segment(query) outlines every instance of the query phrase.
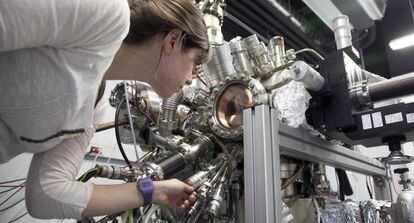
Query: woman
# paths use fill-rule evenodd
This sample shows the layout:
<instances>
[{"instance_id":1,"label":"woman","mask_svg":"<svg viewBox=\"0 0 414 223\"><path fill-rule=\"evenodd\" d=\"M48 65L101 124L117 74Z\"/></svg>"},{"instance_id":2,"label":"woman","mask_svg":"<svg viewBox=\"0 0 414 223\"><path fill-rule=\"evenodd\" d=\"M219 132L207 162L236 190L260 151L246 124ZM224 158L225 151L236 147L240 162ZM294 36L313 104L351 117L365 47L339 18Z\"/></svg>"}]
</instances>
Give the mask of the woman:
<instances>
[{"instance_id":1,"label":"woman","mask_svg":"<svg viewBox=\"0 0 414 223\"><path fill-rule=\"evenodd\" d=\"M91 128L95 101L99 84L103 79L116 79L137 80L149 83L161 97L168 97L177 91L186 83L191 83L191 73L195 64L206 58L209 47L206 29L200 13L189 0L73 0L69 1L57 0L41 0L34 2L30 0L0 0L0 162L5 162L23 152L34 152L26 184L26 204L30 215L39 218L79 218L115 213L143 205L143 195L137 190L135 182L118 185L99 185L77 182L75 178L80 167L93 132ZM194 188L177 180L154 182L152 202L165 205L175 209L183 209L195 199Z\"/></svg>"}]
</instances>

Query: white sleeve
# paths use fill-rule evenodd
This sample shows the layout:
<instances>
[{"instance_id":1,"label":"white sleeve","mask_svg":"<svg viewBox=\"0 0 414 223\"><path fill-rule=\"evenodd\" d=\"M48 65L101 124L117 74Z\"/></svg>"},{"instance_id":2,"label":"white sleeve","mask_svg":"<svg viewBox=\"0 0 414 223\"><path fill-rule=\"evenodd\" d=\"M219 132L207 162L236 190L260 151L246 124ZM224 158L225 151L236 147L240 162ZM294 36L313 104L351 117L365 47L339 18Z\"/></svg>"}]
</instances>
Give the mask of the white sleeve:
<instances>
[{"instance_id":1,"label":"white sleeve","mask_svg":"<svg viewBox=\"0 0 414 223\"><path fill-rule=\"evenodd\" d=\"M92 195L93 187L93 183L84 183L76 181L76 177L86 153L87 148L92 135L91 129L84 133L80 134L74 137L65 139L59 144L53 148L43 153L34 154L30 167L26 184L26 204L28 212L34 217L44 219L58 218L56 219L68 218L81 219L81 214L86 207Z\"/></svg>"},{"instance_id":2,"label":"white sleeve","mask_svg":"<svg viewBox=\"0 0 414 223\"><path fill-rule=\"evenodd\" d=\"M127 0L35 0L0 0L0 52L20 49L46 46L60 48L68 48L75 47L89 49L100 46L119 40L119 36L125 29L129 29L129 8Z\"/></svg>"}]
</instances>

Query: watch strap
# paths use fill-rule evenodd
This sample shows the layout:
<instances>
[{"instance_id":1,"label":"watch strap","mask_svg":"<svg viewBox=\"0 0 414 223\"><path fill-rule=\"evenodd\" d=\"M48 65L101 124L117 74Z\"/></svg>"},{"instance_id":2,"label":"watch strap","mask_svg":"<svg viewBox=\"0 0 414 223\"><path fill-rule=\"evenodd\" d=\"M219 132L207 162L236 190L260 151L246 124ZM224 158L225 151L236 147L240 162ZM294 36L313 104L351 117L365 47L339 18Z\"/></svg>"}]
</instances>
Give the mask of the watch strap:
<instances>
[{"instance_id":1,"label":"watch strap","mask_svg":"<svg viewBox=\"0 0 414 223\"><path fill-rule=\"evenodd\" d=\"M150 205L152 202L152 196L154 188L154 186L153 181L149 178L141 178L137 180L137 189L142 196L144 200L144 206Z\"/></svg>"}]
</instances>

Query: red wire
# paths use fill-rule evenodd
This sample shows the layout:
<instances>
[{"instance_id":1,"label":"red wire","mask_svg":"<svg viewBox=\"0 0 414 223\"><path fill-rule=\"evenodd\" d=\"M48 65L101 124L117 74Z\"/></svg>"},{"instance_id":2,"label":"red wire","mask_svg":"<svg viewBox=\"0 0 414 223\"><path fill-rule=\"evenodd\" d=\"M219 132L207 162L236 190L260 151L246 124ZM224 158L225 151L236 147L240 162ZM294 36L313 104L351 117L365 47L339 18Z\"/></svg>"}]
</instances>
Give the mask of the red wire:
<instances>
[{"instance_id":1,"label":"red wire","mask_svg":"<svg viewBox=\"0 0 414 223\"><path fill-rule=\"evenodd\" d=\"M195 72L193 72L194 75L206 86L207 86L207 83Z\"/></svg>"},{"instance_id":2,"label":"red wire","mask_svg":"<svg viewBox=\"0 0 414 223\"><path fill-rule=\"evenodd\" d=\"M149 115L144 111L140 108L138 106L139 111L147 118L153 123L150 124L155 124L154 120L149 116L151 115Z\"/></svg>"},{"instance_id":3,"label":"red wire","mask_svg":"<svg viewBox=\"0 0 414 223\"><path fill-rule=\"evenodd\" d=\"M155 123L153 119L151 118L149 114L148 114L140 108L138 107L140 106L137 106L135 98L136 91L134 94L134 90L135 86L132 80L131 81L131 89L132 99L130 99L134 102L133 103L144 116L149 119L152 123L153 124Z\"/></svg>"},{"instance_id":4,"label":"red wire","mask_svg":"<svg viewBox=\"0 0 414 223\"><path fill-rule=\"evenodd\" d=\"M154 149L150 151L149 151L139 158L140 159L132 162L131 161L131 165L141 161L147 157L149 155L154 152L155 152L155 149ZM127 166L129 165L125 166L123 167L129 167Z\"/></svg>"},{"instance_id":5,"label":"red wire","mask_svg":"<svg viewBox=\"0 0 414 223\"><path fill-rule=\"evenodd\" d=\"M0 185L0 187L25 187L25 185Z\"/></svg>"}]
</instances>

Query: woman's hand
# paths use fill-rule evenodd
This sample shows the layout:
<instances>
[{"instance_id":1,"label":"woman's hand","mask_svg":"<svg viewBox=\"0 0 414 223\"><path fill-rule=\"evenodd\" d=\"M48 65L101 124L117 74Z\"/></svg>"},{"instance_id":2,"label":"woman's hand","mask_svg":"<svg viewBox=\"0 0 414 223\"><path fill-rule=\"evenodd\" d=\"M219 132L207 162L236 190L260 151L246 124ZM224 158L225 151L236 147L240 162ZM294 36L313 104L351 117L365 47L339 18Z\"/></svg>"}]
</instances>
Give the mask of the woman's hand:
<instances>
[{"instance_id":1,"label":"woman's hand","mask_svg":"<svg viewBox=\"0 0 414 223\"><path fill-rule=\"evenodd\" d=\"M175 211L182 211L189 206L189 204L196 200L196 193L193 187L180 181L176 179L171 179L173 180L154 181L154 190L152 199L153 203L164 205L168 206L171 209Z\"/></svg>"}]
</instances>

